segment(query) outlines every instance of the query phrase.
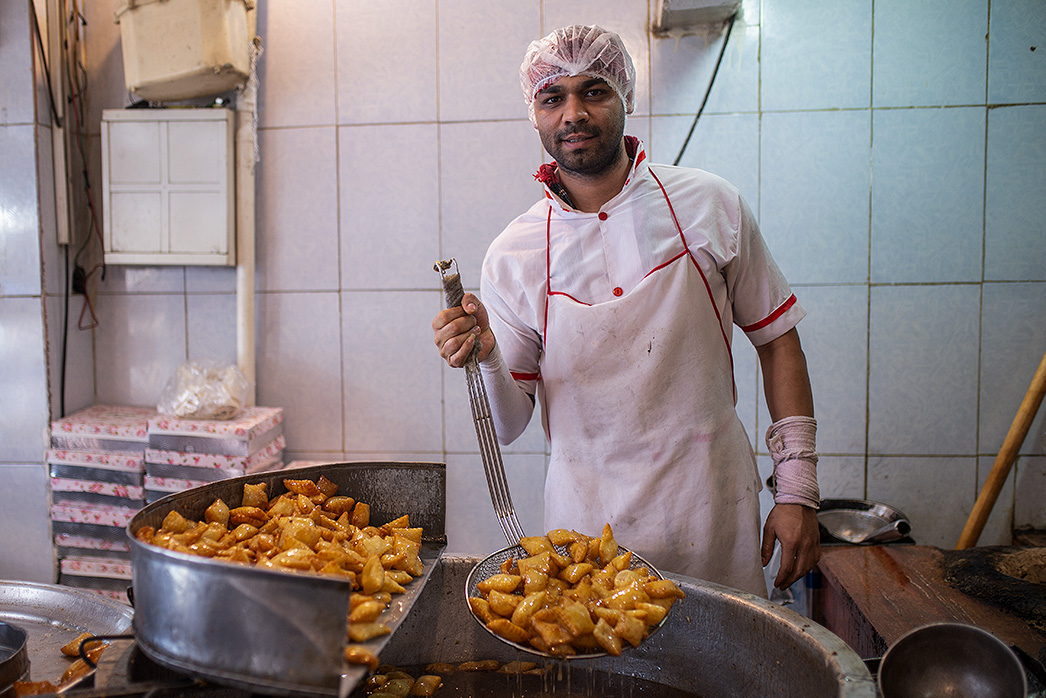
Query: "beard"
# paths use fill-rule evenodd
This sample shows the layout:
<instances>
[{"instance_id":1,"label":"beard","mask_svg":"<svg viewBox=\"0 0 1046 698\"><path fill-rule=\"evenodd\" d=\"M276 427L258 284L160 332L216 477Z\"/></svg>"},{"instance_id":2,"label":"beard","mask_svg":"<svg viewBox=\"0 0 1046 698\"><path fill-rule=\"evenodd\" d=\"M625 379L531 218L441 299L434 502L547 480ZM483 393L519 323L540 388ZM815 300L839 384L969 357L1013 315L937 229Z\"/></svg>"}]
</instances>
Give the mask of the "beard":
<instances>
[{"instance_id":1,"label":"beard","mask_svg":"<svg viewBox=\"0 0 1046 698\"><path fill-rule=\"evenodd\" d=\"M619 118L612 122L606 130L591 123L581 126L572 126L553 133L541 133L540 137L544 148L556 162L560 169L578 176L590 178L599 176L611 168L621 156L623 148L623 136L625 120L623 110ZM583 149L568 149L562 141L574 135L583 135L591 139Z\"/></svg>"}]
</instances>

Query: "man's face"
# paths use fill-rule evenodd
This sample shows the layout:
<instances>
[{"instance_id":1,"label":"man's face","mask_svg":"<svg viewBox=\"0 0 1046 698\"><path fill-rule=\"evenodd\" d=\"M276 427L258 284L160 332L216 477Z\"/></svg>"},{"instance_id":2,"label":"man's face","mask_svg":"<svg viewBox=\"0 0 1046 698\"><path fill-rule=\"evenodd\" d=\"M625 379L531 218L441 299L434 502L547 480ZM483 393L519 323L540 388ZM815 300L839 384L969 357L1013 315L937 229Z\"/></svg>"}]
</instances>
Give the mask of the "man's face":
<instances>
[{"instance_id":1,"label":"man's face","mask_svg":"<svg viewBox=\"0 0 1046 698\"><path fill-rule=\"evenodd\" d=\"M585 177L599 176L616 162L622 150L625 119L624 105L614 90L602 79L590 76L580 75L561 78L538 92L534 101L535 122L543 147L555 160L561 169Z\"/></svg>"}]
</instances>

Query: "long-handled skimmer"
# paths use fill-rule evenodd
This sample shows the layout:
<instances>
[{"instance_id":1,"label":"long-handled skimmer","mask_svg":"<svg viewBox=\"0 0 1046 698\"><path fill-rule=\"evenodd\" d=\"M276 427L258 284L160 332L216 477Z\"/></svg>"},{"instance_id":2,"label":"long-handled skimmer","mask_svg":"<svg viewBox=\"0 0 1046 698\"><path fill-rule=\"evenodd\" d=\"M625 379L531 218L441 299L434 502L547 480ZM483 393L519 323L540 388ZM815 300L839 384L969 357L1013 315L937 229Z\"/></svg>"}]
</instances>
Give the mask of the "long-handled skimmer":
<instances>
[{"instance_id":1,"label":"long-handled skimmer","mask_svg":"<svg viewBox=\"0 0 1046 698\"><path fill-rule=\"evenodd\" d=\"M479 346L477 342L464 367L467 380L470 403L482 461L493 506L501 528L510 546L516 545L525 534L518 520L513 506L488 399L477 358ZM437 261L433 268L441 275L447 309L461 305L464 292L456 260Z\"/></svg>"},{"instance_id":2,"label":"long-handled skimmer","mask_svg":"<svg viewBox=\"0 0 1046 698\"><path fill-rule=\"evenodd\" d=\"M471 407L487 482L495 512L509 545L487 556L474 566L466 581L465 598L479 596L478 583L501 571L502 564L527 557L529 553L518 543L525 535L514 511L487 396L476 356L479 346L477 342L465 365ZM464 293L455 259L435 262L434 268L442 276L446 307L460 307ZM511 641L496 633L473 611L473 617L495 638L524 652L546 657L553 656L526 643ZM637 554L633 553L630 562L632 568L644 567L657 578L663 578L662 573ZM561 657L565 659L589 659L604 656L607 652L601 650ZM667 621L667 614L658 626L650 629L652 633ZM566 549L561 546L560 553L566 554ZM618 546L623 553L629 549Z\"/></svg>"}]
</instances>

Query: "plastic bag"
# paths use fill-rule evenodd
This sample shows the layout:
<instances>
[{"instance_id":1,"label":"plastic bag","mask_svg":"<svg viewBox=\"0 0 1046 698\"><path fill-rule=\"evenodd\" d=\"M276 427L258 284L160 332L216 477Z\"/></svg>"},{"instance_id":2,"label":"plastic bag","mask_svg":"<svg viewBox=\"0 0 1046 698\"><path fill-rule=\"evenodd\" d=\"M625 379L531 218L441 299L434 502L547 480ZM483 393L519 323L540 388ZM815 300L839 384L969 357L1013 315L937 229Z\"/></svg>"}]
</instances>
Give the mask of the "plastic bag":
<instances>
[{"instance_id":1,"label":"plastic bag","mask_svg":"<svg viewBox=\"0 0 1046 698\"><path fill-rule=\"evenodd\" d=\"M243 371L235 364L213 360L202 360L183 363L167 383L161 394L157 409L161 413L181 418L228 420L233 418L245 405L249 392L249 383Z\"/></svg>"}]
</instances>

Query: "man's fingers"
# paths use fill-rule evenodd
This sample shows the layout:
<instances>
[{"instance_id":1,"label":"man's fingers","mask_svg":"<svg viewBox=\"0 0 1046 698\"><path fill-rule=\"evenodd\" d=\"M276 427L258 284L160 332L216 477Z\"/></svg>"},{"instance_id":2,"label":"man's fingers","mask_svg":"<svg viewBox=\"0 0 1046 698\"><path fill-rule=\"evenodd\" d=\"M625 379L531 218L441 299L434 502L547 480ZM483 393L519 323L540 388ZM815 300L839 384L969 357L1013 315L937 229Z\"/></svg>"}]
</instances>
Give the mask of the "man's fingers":
<instances>
[{"instance_id":1,"label":"man's fingers","mask_svg":"<svg viewBox=\"0 0 1046 698\"><path fill-rule=\"evenodd\" d=\"M777 588L784 589L792 585L815 567L820 557L820 546L795 548L782 546L780 567L774 583Z\"/></svg>"},{"instance_id":2,"label":"man's fingers","mask_svg":"<svg viewBox=\"0 0 1046 698\"><path fill-rule=\"evenodd\" d=\"M764 568L769 563L773 553L776 537L768 522L764 527L763 532L761 550L761 563Z\"/></svg>"},{"instance_id":3,"label":"man's fingers","mask_svg":"<svg viewBox=\"0 0 1046 698\"><path fill-rule=\"evenodd\" d=\"M462 303L462 307L466 313L475 317L479 326L485 329L489 326L488 315L485 307L479 300L477 296L471 293L467 293L463 295Z\"/></svg>"},{"instance_id":4,"label":"man's fingers","mask_svg":"<svg viewBox=\"0 0 1046 698\"><path fill-rule=\"evenodd\" d=\"M791 586L798 578L794 573L791 565L787 566L783 563L774 581L774 586L779 589L783 590Z\"/></svg>"},{"instance_id":5,"label":"man's fingers","mask_svg":"<svg viewBox=\"0 0 1046 698\"><path fill-rule=\"evenodd\" d=\"M478 329L475 328L463 334L455 334L441 344L437 340L437 343L440 347L440 354L447 362L451 367L458 368L463 367L472 351L477 339Z\"/></svg>"}]
</instances>

